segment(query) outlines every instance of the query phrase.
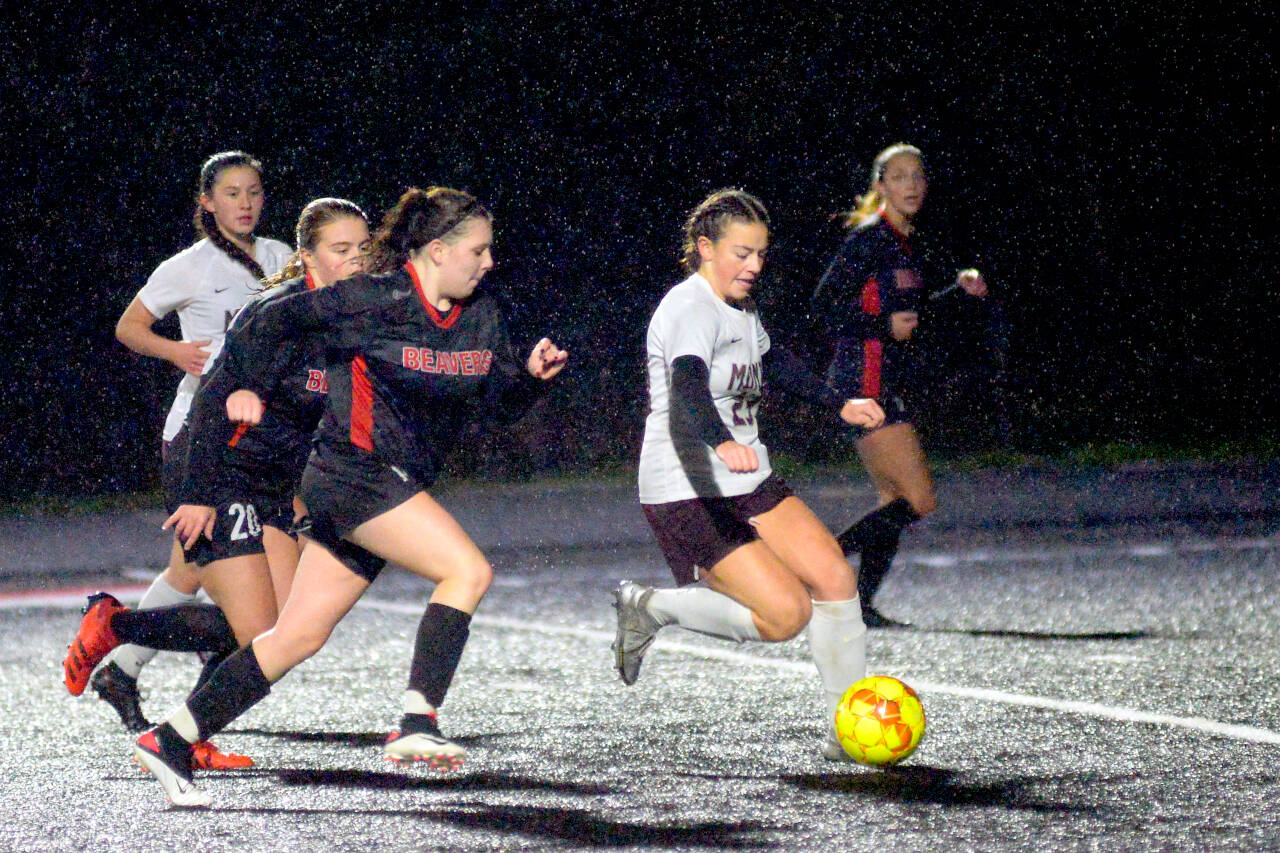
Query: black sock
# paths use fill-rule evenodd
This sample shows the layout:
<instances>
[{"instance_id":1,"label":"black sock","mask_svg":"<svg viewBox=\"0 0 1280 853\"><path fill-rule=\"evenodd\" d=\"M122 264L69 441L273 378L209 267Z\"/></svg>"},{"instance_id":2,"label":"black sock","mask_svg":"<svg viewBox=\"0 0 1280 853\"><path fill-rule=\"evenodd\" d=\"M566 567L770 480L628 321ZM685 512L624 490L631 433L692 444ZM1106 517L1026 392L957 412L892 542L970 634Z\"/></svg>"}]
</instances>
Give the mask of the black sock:
<instances>
[{"instance_id":1,"label":"black sock","mask_svg":"<svg viewBox=\"0 0 1280 853\"><path fill-rule=\"evenodd\" d=\"M896 540L902 529L920 518L905 498L897 498L889 503L865 515L857 522L838 536L837 540L846 556L860 551L869 544L882 541L891 536Z\"/></svg>"},{"instance_id":2,"label":"black sock","mask_svg":"<svg viewBox=\"0 0 1280 853\"><path fill-rule=\"evenodd\" d=\"M234 642L220 650L212 653L204 664L192 692L200 689L212 676L216 671L238 648Z\"/></svg>"},{"instance_id":3,"label":"black sock","mask_svg":"<svg viewBox=\"0 0 1280 853\"><path fill-rule=\"evenodd\" d=\"M186 704L198 728L200 741L206 740L268 695L272 686L263 673L256 657L253 647L249 645L233 653L213 674L203 686L189 697Z\"/></svg>"},{"instance_id":4,"label":"black sock","mask_svg":"<svg viewBox=\"0 0 1280 853\"><path fill-rule=\"evenodd\" d=\"M406 713L401 718L399 730L401 735L405 735L417 733L424 733L439 734L439 729L433 715L426 714Z\"/></svg>"},{"instance_id":5,"label":"black sock","mask_svg":"<svg viewBox=\"0 0 1280 853\"><path fill-rule=\"evenodd\" d=\"M469 633L470 614L439 603L430 603L419 625L410 671L409 688L422 694L432 706L438 708L442 704L458 664Z\"/></svg>"},{"instance_id":6,"label":"black sock","mask_svg":"<svg viewBox=\"0 0 1280 853\"><path fill-rule=\"evenodd\" d=\"M880 539L865 544L861 551L857 582L861 607L864 614L874 609L872 604L874 597L888 573L899 546L900 530L891 533L885 532Z\"/></svg>"},{"instance_id":7,"label":"black sock","mask_svg":"<svg viewBox=\"0 0 1280 853\"><path fill-rule=\"evenodd\" d=\"M121 641L155 649L190 652L215 651L235 645L234 635L222 611L213 604L182 604L170 606L139 610L131 609L117 613L111 620L112 630Z\"/></svg>"},{"instance_id":8,"label":"black sock","mask_svg":"<svg viewBox=\"0 0 1280 853\"><path fill-rule=\"evenodd\" d=\"M159 750L166 763L180 775L189 781L193 778L190 770L192 747L168 722L161 724L155 728L154 732Z\"/></svg>"}]
</instances>

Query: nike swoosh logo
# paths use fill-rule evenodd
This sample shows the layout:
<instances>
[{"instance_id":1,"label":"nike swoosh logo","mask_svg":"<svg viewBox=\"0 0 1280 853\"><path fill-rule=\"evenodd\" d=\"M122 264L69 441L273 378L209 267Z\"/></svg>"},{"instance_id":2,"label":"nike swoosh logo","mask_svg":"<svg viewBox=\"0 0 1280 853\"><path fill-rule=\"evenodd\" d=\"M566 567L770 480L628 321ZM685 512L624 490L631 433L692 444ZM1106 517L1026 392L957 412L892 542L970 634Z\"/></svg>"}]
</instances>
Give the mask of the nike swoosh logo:
<instances>
[{"instance_id":1,"label":"nike swoosh logo","mask_svg":"<svg viewBox=\"0 0 1280 853\"><path fill-rule=\"evenodd\" d=\"M391 297L396 300L407 298L412 295L412 291L404 291L393 289L391 292Z\"/></svg>"},{"instance_id":2,"label":"nike swoosh logo","mask_svg":"<svg viewBox=\"0 0 1280 853\"><path fill-rule=\"evenodd\" d=\"M213 293L221 293L226 291L230 289L230 286L219 288L214 288Z\"/></svg>"},{"instance_id":3,"label":"nike swoosh logo","mask_svg":"<svg viewBox=\"0 0 1280 853\"><path fill-rule=\"evenodd\" d=\"M743 339L740 337L738 338L731 338L728 342L729 344L733 344L741 341Z\"/></svg>"}]
</instances>

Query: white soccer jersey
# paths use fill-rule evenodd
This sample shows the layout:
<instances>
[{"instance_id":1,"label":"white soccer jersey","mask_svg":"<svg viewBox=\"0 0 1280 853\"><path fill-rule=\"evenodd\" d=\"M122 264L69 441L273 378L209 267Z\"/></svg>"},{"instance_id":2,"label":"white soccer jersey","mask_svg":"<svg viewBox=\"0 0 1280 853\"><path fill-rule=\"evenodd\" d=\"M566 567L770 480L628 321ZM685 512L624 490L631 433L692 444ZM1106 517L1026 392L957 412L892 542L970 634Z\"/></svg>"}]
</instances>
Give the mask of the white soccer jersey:
<instances>
[{"instance_id":1,"label":"white soccer jersey","mask_svg":"<svg viewBox=\"0 0 1280 853\"><path fill-rule=\"evenodd\" d=\"M210 340L205 370L210 368L221 349L227 327L237 311L258 292L259 285L249 270L229 256L206 238L160 264L137 295L141 303L158 319L177 311L183 341ZM164 440L170 440L178 433L189 411L199 379L189 374L184 374L166 419L163 435ZM256 238L254 256L266 275L273 275L281 269L293 252L287 245L277 240Z\"/></svg>"},{"instance_id":2,"label":"white soccer jersey","mask_svg":"<svg viewBox=\"0 0 1280 853\"><path fill-rule=\"evenodd\" d=\"M652 316L647 335L647 364L650 405L639 462L639 496L642 504L656 504L701 497L734 496L750 493L771 474L767 450L759 438L756 417L762 390L761 359L771 345L754 306L733 307L717 296L706 279L696 273L667 292ZM733 473L706 444L682 460L679 456L670 431L669 412L672 366L677 357L695 355L708 364L710 392L719 416L736 441L755 450L761 466L751 473Z\"/></svg>"}]
</instances>

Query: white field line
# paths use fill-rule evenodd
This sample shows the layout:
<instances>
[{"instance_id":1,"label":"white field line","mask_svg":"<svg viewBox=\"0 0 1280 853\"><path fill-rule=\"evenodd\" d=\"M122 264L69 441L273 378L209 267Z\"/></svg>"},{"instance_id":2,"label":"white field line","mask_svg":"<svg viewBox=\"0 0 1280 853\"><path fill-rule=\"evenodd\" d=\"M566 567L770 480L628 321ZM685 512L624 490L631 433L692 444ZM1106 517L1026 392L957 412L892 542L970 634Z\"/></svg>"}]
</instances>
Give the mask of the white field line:
<instances>
[{"instance_id":1,"label":"white field line","mask_svg":"<svg viewBox=\"0 0 1280 853\"><path fill-rule=\"evenodd\" d=\"M1036 708L1127 722L1176 727L1254 743L1280 744L1280 732L1251 726L1226 723L1199 717L1181 717L1095 703L1020 694L1004 691L934 682L911 678L909 683L922 693L932 692L981 701ZM816 677L816 672L811 662L764 657L734 650L663 640L659 639L652 648L704 658ZM614 639L611 632L501 617L478 615L472 620L475 624L531 633L566 636L608 644ZM419 617L423 606L367 600L356 606Z\"/></svg>"}]
</instances>

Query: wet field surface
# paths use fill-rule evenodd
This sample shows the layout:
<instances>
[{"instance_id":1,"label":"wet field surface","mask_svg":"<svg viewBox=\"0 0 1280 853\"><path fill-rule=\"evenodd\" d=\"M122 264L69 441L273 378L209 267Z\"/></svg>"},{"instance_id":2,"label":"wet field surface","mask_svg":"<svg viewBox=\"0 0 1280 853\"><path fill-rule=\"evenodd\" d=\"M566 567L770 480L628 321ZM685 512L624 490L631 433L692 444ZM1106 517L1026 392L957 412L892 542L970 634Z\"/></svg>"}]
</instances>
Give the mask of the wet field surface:
<instances>
[{"instance_id":1,"label":"wet field surface","mask_svg":"<svg viewBox=\"0 0 1280 853\"><path fill-rule=\"evenodd\" d=\"M222 747L255 757L253 769L201 775L215 802L207 812L171 809L154 781L129 762L132 741L103 702L67 696L59 669L86 590L102 585L136 599L165 555L159 513L0 519L0 807L5 821L0 850L264 850L1155 850L1280 849L1280 683L1279 468L1243 465L983 472L940 479L940 512L911 530L878 602L885 613L916 627L869 633L869 671L900 677L918 689L929 719L925 740L903 766L885 771L822 761L818 682L803 641L734 646L676 630L663 632L634 687L624 687L610 668L611 590L620 578L667 585L668 576L627 483L454 487L437 493L487 551L497 570L441 717L442 727L471 751L466 768L449 776L382 762L380 743L396 720L414 632L430 588L402 571L388 569L322 652L281 681L270 696L215 739ZM834 529L852 520L874 501L861 480L830 476L792 484ZM199 670L193 656L161 654L141 677L146 713L157 718L182 699Z\"/></svg>"}]
</instances>

